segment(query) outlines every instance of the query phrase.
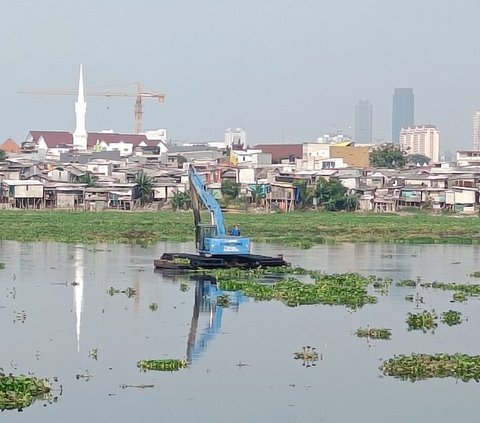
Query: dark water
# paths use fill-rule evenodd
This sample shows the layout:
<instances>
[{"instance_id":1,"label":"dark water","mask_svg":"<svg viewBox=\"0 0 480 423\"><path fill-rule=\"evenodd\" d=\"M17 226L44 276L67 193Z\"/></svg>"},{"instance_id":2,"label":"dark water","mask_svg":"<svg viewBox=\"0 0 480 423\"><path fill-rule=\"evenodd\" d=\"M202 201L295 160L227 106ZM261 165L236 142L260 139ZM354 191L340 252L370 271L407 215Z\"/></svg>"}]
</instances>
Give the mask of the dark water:
<instances>
[{"instance_id":1,"label":"dark water","mask_svg":"<svg viewBox=\"0 0 480 423\"><path fill-rule=\"evenodd\" d=\"M39 377L58 378L55 403L38 401L22 412L6 411L0 414L0 421L73 422L309 422L314 421L337 422L351 421L364 422L476 422L480 385L474 382L464 383L453 379L422 381L413 383L382 377L378 368L382 360L397 354L415 352L460 352L479 355L480 303L475 297L462 304L450 302L452 293L394 287L376 303L353 312L343 307L311 306L289 308L278 302L259 303L240 297L227 309L213 309L208 300L209 285L204 281L203 302L198 291L202 285L199 281L172 277L153 272L153 260L166 251L192 251L193 245L166 243L150 248L120 245L80 246L63 244L1 242L0 260L7 267L0 271L0 313L1 331L0 366L8 373L33 373ZM476 280L468 276L473 270L480 270L479 248L474 246L421 246L366 244L343 244L301 250L269 245L255 245L255 252L273 255L281 253L294 265L331 272L353 271L397 279L423 277L424 281L467 282ZM438 314L449 309L460 310L468 321L453 328L440 323L434 334L407 332L405 322L407 312L416 310L415 305L404 300L404 295L417 292L424 297L426 309L434 308ZM186 369L172 373L139 371L136 366L138 359L167 358L191 358L191 365ZM353 335L358 326L390 327L393 332L392 341L366 341ZM316 367L304 368L292 355L304 345L314 345L323 357ZM134 288L137 294L131 298L122 293L111 296L106 293L110 286L119 289ZM98 349L98 360L89 357L89 351ZM155 385L151 388L125 387L125 385ZM180 289L182 280L190 288L184 292ZM152 303L159 305L155 312L148 308Z\"/></svg>"}]
</instances>

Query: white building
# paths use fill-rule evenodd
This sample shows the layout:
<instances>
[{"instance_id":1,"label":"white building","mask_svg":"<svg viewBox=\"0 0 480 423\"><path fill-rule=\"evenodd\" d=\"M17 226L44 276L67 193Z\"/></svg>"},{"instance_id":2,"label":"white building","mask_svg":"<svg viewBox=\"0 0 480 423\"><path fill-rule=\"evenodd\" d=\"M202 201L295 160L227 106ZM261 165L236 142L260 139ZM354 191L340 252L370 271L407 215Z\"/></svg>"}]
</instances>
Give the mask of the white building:
<instances>
[{"instance_id":1,"label":"white building","mask_svg":"<svg viewBox=\"0 0 480 423\"><path fill-rule=\"evenodd\" d=\"M403 128L401 129L399 143L400 149L407 154L420 154L429 157L434 162L439 162L439 152L440 136L439 131L435 125L416 125Z\"/></svg>"},{"instance_id":2,"label":"white building","mask_svg":"<svg viewBox=\"0 0 480 423\"><path fill-rule=\"evenodd\" d=\"M476 110L473 116L473 150L478 151L480 150L480 110Z\"/></svg>"},{"instance_id":3,"label":"white building","mask_svg":"<svg viewBox=\"0 0 480 423\"><path fill-rule=\"evenodd\" d=\"M240 144L246 147L246 133L244 129L240 128L227 128L224 133L225 137L225 146L228 148L235 144L236 145Z\"/></svg>"}]
</instances>

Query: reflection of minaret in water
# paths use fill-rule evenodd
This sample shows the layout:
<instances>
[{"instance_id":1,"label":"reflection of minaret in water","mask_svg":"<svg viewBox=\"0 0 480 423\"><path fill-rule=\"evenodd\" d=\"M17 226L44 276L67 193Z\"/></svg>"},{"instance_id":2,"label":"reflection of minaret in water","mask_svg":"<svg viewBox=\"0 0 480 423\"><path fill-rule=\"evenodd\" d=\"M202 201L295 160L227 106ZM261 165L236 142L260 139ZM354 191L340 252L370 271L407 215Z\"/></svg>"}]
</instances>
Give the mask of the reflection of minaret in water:
<instances>
[{"instance_id":1,"label":"reflection of minaret in water","mask_svg":"<svg viewBox=\"0 0 480 423\"><path fill-rule=\"evenodd\" d=\"M81 318L83 303L83 294L84 272L84 251L82 247L76 246L75 257L75 275L74 296L76 319L76 325L77 347L77 351L81 350L80 349L80 338L81 322Z\"/></svg>"}]
</instances>

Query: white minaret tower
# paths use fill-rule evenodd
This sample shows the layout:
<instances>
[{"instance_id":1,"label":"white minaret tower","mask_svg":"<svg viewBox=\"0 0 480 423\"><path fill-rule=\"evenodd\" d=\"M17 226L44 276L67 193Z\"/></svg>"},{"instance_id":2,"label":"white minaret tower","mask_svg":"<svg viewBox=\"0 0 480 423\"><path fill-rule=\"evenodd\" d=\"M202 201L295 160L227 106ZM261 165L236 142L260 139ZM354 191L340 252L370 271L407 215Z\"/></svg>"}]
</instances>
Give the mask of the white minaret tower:
<instances>
[{"instance_id":1,"label":"white minaret tower","mask_svg":"<svg viewBox=\"0 0 480 423\"><path fill-rule=\"evenodd\" d=\"M80 65L80 71L78 93L77 101L75 103L76 127L75 131L73 134L73 141L74 149L79 150L87 150L87 135L85 123L86 111L87 104L86 104L84 95L83 72L83 65Z\"/></svg>"}]
</instances>

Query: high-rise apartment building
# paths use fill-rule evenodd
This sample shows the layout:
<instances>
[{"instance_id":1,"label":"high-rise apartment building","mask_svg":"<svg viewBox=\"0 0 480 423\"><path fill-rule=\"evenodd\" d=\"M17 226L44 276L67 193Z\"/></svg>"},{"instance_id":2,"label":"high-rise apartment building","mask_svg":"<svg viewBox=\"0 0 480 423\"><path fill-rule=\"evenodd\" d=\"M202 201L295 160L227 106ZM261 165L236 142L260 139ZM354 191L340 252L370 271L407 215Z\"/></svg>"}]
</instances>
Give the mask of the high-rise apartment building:
<instances>
[{"instance_id":1,"label":"high-rise apartment building","mask_svg":"<svg viewBox=\"0 0 480 423\"><path fill-rule=\"evenodd\" d=\"M421 154L430 158L434 162L439 162L439 152L440 136L439 131L435 125L416 125L414 126L405 127L400 130L399 143L400 149L407 154Z\"/></svg>"},{"instance_id":2,"label":"high-rise apartment building","mask_svg":"<svg viewBox=\"0 0 480 423\"><path fill-rule=\"evenodd\" d=\"M473 116L473 150L478 151L480 150L480 110L476 110Z\"/></svg>"},{"instance_id":3,"label":"high-rise apartment building","mask_svg":"<svg viewBox=\"0 0 480 423\"><path fill-rule=\"evenodd\" d=\"M396 88L394 92L393 99L392 126L392 143L398 143L401 129L414 125L414 98L413 89L409 88Z\"/></svg>"},{"instance_id":4,"label":"high-rise apartment building","mask_svg":"<svg viewBox=\"0 0 480 423\"><path fill-rule=\"evenodd\" d=\"M372 143L372 112L373 108L371 104L366 100L360 100L355 107L355 136L354 141L358 143Z\"/></svg>"}]
</instances>

